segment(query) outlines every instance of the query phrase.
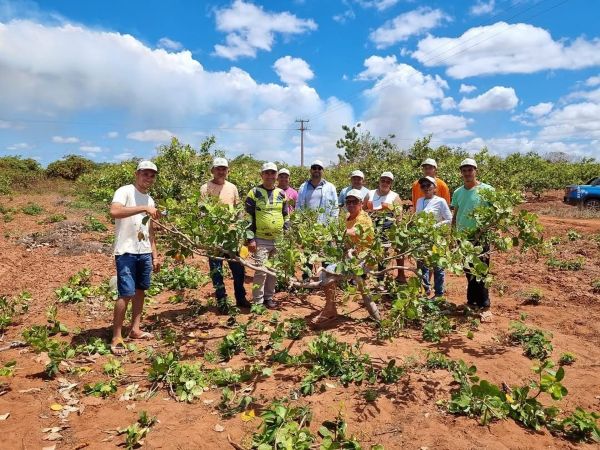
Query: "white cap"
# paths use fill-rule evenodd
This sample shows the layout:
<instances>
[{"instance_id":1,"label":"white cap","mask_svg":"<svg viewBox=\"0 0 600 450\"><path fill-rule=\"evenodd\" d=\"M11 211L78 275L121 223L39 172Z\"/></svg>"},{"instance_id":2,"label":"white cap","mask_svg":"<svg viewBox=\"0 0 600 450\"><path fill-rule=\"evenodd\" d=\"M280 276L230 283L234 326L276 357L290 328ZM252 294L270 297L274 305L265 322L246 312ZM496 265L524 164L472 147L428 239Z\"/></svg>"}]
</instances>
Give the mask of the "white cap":
<instances>
[{"instance_id":1,"label":"white cap","mask_svg":"<svg viewBox=\"0 0 600 450\"><path fill-rule=\"evenodd\" d=\"M386 177L391 179L393 182L394 178L394 174L393 176L392 172L386 171L380 175L380 178Z\"/></svg>"},{"instance_id":2,"label":"white cap","mask_svg":"<svg viewBox=\"0 0 600 450\"><path fill-rule=\"evenodd\" d=\"M357 189L352 189L346 194L346 198L350 197L354 197L360 200L361 202L363 199L363 195L361 191Z\"/></svg>"},{"instance_id":3,"label":"white cap","mask_svg":"<svg viewBox=\"0 0 600 450\"><path fill-rule=\"evenodd\" d=\"M290 175L290 171L286 168L283 168L278 171L278 175L285 174Z\"/></svg>"},{"instance_id":4,"label":"white cap","mask_svg":"<svg viewBox=\"0 0 600 450\"><path fill-rule=\"evenodd\" d=\"M146 160L144 160L139 162L137 166L136 171L144 170L149 169L147 170L152 170L156 172L158 172L157 167L152 161Z\"/></svg>"},{"instance_id":5,"label":"white cap","mask_svg":"<svg viewBox=\"0 0 600 450\"><path fill-rule=\"evenodd\" d=\"M213 164L212 167L228 167L228 163L227 159L220 157L218 157L213 160Z\"/></svg>"},{"instance_id":6,"label":"white cap","mask_svg":"<svg viewBox=\"0 0 600 450\"><path fill-rule=\"evenodd\" d=\"M435 160L431 158L426 158L428 159L425 159L421 165L421 166L425 165L429 165L434 167L437 168L437 164Z\"/></svg>"},{"instance_id":7,"label":"white cap","mask_svg":"<svg viewBox=\"0 0 600 450\"><path fill-rule=\"evenodd\" d=\"M311 163L311 167L315 165L319 166L323 168L324 168L324 165L322 161L318 160L315 160Z\"/></svg>"},{"instance_id":8,"label":"white cap","mask_svg":"<svg viewBox=\"0 0 600 450\"><path fill-rule=\"evenodd\" d=\"M269 171L273 171L277 172L277 167L275 163L269 162L267 162L262 165L261 172Z\"/></svg>"},{"instance_id":9,"label":"white cap","mask_svg":"<svg viewBox=\"0 0 600 450\"><path fill-rule=\"evenodd\" d=\"M477 168L477 164L475 160L471 158L465 158L460 164L459 168L461 168L464 166L471 166L475 168Z\"/></svg>"},{"instance_id":10,"label":"white cap","mask_svg":"<svg viewBox=\"0 0 600 450\"><path fill-rule=\"evenodd\" d=\"M427 181L431 183L435 186L437 186L436 179L430 176L426 176L419 179L418 182L420 185L423 181Z\"/></svg>"},{"instance_id":11,"label":"white cap","mask_svg":"<svg viewBox=\"0 0 600 450\"><path fill-rule=\"evenodd\" d=\"M360 170L355 170L351 173L350 178L355 177L359 177L363 179L364 179L364 175L362 171Z\"/></svg>"}]
</instances>

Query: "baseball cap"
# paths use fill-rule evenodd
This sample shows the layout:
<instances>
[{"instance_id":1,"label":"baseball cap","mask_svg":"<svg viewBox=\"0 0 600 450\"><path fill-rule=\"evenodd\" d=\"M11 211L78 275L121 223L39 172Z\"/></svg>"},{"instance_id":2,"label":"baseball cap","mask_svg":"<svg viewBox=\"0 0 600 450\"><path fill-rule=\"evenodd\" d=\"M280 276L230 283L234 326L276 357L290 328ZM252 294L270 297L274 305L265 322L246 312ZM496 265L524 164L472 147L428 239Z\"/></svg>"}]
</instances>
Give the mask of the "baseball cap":
<instances>
[{"instance_id":1,"label":"baseball cap","mask_svg":"<svg viewBox=\"0 0 600 450\"><path fill-rule=\"evenodd\" d=\"M386 171L380 175L380 178L386 177L391 179L393 182L394 178L394 174L393 176L392 172Z\"/></svg>"},{"instance_id":2,"label":"baseball cap","mask_svg":"<svg viewBox=\"0 0 600 450\"><path fill-rule=\"evenodd\" d=\"M435 187L437 184L435 178L434 178L430 176L426 176L419 179L418 182L420 184L427 182L428 182L434 185Z\"/></svg>"},{"instance_id":3,"label":"baseball cap","mask_svg":"<svg viewBox=\"0 0 600 450\"><path fill-rule=\"evenodd\" d=\"M360 170L355 170L351 173L350 178L357 176L355 177L360 177L360 178L364 179L364 173Z\"/></svg>"},{"instance_id":4,"label":"baseball cap","mask_svg":"<svg viewBox=\"0 0 600 450\"><path fill-rule=\"evenodd\" d=\"M273 171L277 172L277 167L275 163L269 162L267 162L262 165L261 172L269 171Z\"/></svg>"},{"instance_id":5,"label":"baseball cap","mask_svg":"<svg viewBox=\"0 0 600 450\"><path fill-rule=\"evenodd\" d=\"M220 157L218 157L213 160L213 164L212 167L228 167L228 163L227 159Z\"/></svg>"},{"instance_id":6,"label":"baseball cap","mask_svg":"<svg viewBox=\"0 0 600 450\"><path fill-rule=\"evenodd\" d=\"M431 158L426 158L428 159L425 159L421 165L421 166L426 165L430 165L436 168L437 168L437 164L435 160Z\"/></svg>"},{"instance_id":7,"label":"baseball cap","mask_svg":"<svg viewBox=\"0 0 600 450\"><path fill-rule=\"evenodd\" d=\"M278 171L278 175L285 174L290 175L290 171L286 168L283 168Z\"/></svg>"},{"instance_id":8,"label":"baseball cap","mask_svg":"<svg viewBox=\"0 0 600 450\"><path fill-rule=\"evenodd\" d=\"M357 189L352 189L347 193L346 198L350 197L354 197L360 200L361 202L363 199L363 195L361 191Z\"/></svg>"},{"instance_id":9,"label":"baseball cap","mask_svg":"<svg viewBox=\"0 0 600 450\"><path fill-rule=\"evenodd\" d=\"M471 158L465 158L460 164L459 168L461 168L464 166L471 166L475 168L477 168L477 164L475 160Z\"/></svg>"},{"instance_id":10,"label":"baseball cap","mask_svg":"<svg viewBox=\"0 0 600 450\"><path fill-rule=\"evenodd\" d=\"M139 162L137 166L136 171L144 170L149 169L147 170L152 170L156 172L158 172L157 167L152 161L146 160L144 160Z\"/></svg>"},{"instance_id":11,"label":"baseball cap","mask_svg":"<svg viewBox=\"0 0 600 450\"><path fill-rule=\"evenodd\" d=\"M321 166L319 167L324 168L324 165L322 161L318 160L314 160L311 164L311 168L313 166Z\"/></svg>"}]
</instances>

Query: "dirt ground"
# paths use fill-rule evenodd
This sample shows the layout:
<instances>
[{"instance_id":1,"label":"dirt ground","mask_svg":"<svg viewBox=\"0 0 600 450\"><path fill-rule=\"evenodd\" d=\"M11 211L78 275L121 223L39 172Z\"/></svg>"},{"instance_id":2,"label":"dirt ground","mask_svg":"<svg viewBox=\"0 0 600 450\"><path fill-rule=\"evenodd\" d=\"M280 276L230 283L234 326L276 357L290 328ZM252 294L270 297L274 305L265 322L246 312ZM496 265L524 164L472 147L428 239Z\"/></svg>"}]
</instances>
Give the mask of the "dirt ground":
<instances>
[{"instance_id":1,"label":"dirt ground","mask_svg":"<svg viewBox=\"0 0 600 450\"><path fill-rule=\"evenodd\" d=\"M423 360L427 350L437 350L478 367L478 375L495 383L523 384L531 378L533 362L524 356L521 348L505 344L509 323L526 313L526 323L553 333L554 361L566 350L578 356L576 362L567 368L564 384L570 391L559 407L569 413L577 407L600 412L600 294L592 292L591 281L600 278L600 244L591 238L600 234L600 219L569 219L571 207L561 204L561 192L555 192L524 206L531 211L556 211L555 215L540 216L547 238L557 236L563 239L555 246L556 258L569 259L585 257L585 269L578 271L550 270L546 264L547 256L536 258L514 252L492 258L495 280L492 290L493 323L482 323L471 340L462 329L437 344L424 342L418 330L409 330L391 342L380 342L364 311L351 301L344 309L350 314L329 331L343 341L364 343L362 351L369 354L375 363L383 364L392 357L400 361ZM116 394L104 400L83 395L83 384L107 379L101 370L109 355L77 361L90 370L79 375L62 374L52 381L43 377L44 362L26 347L0 351L0 366L10 360L18 361L15 377L1 379L6 385L0 397L0 415L11 414L0 422L0 449L83 449L113 448L124 440L113 432L135 422L142 409L160 420L147 436L144 449L206 449L231 448L228 438L242 445L247 444L261 420L242 421L240 415L223 419L216 408L220 398L220 389L209 389L193 404L176 402L163 390L149 400L119 401L128 384L135 383L148 390L144 353L132 353L121 359L127 375ZM342 387L335 379L327 382L325 391L297 399L293 403L309 405L313 412L312 430L341 413L348 424L349 433L356 435L365 449L376 443L391 449L535 449L592 448L552 436L549 432L527 430L509 419L481 427L475 419L447 414L436 402L449 399L453 380L447 371L409 371L398 384L378 387L380 395L373 403L364 399L365 386ZM35 217L16 212L13 222L0 222L0 294L13 296L27 290L33 297L29 311L10 327L0 342L0 348L20 339L23 328L46 322L46 309L56 301L54 290L65 284L70 276L85 267L91 269L94 286L114 275L113 259L103 252L102 244L113 228L104 233L79 231L67 238L89 243L88 252L64 252L62 243L36 246L26 245L22 238L35 232L56 231L56 224L38 224L45 216L61 213L71 222L82 222L89 212L72 206L73 198L62 192L44 191L0 199L0 204L18 208L32 201L42 206L45 212ZM215 349L220 339L231 330L211 306L202 315L189 315L186 303L168 303L169 292L163 292L147 306L144 324L158 336L165 326L177 331L181 352L186 360L201 361L205 353ZM61 338L73 344L93 336L109 338L112 311L102 304L83 303L74 305L58 304L58 317L70 330L79 329L82 333ZM274 365L273 375L252 386L258 405L256 414L274 398L286 397L297 387L305 372ZM312 315L323 303L322 295L297 296L279 292L277 298L282 318ZM465 301L465 277L447 276L448 300L460 305ZM301 351L319 332L311 330L301 341L284 341L294 354ZM210 285L186 292L186 297L206 303L212 292ZM543 295L540 305L526 304L525 294L536 287ZM223 366L238 367L253 361L242 353ZM156 338L137 345L165 351L165 343ZM52 411L51 404L67 405L70 397L75 411ZM59 427L60 441L47 441L51 427ZM583 238L569 242L566 231L575 229ZM66 383L78 383L64 396L58 391ZM108 224L104 211L96 211L95 216ZM205 268L205 263L199 260L193 263ZM228 292L233 294L231 282L227 282Z\"/></svg>"}]
</instances>

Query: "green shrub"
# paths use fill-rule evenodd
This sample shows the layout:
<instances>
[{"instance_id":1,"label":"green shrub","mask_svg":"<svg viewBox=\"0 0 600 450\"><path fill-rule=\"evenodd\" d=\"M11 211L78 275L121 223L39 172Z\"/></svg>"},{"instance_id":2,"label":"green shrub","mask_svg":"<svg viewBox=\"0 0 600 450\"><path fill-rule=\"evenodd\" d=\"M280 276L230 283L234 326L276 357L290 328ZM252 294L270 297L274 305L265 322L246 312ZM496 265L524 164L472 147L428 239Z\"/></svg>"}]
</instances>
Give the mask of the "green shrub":
<instances>
[{"instance_id":1,"label":"green shrub","mask_svg":"<svg viewBox=\"0 0 600 450\"><path fill-rule=\"evenodd\" d=\"M36 161L29 158L23 159L19 156L6 156L0 158L0 195L4 195L8 194L15 188L23 188L28 187L32 183L43 178L44 172L40 164Z\"/></svg>"},{"instance_id":2,"label":"green shrub","mask_svg":"<svg viewBox=\"0 0 600 450\"><path fill-rule=\"evenodd\" d=\"M47 166L46 173L48 177L58 178L58 177L69 180L77 180L82 175L95 169L96 165L93 161L77 155L66 155L63 159L52 162Z\"/></svg>"},{"instance_id":3,"label":"green shrub","mask_svg":"<svg viewBox=\"0 0 600 450\"><path fill-rule=\"evenodd\" d=\"M39 215L44 211L43 207L37 204L32 202L28 202L27 205L23 206L21 210L24 214L31 215Z\"/></svg>"}]
</instances>

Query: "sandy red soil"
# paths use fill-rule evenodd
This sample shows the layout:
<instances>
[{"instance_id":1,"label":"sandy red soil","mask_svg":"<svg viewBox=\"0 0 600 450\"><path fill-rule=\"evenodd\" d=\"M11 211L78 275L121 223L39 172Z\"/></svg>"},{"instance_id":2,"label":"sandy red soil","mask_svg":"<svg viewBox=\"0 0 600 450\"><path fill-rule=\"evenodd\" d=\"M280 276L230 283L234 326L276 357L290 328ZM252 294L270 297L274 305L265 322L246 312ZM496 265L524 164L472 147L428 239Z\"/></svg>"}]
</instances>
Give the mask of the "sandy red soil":
<instances>
[{"instance_id":1,"label":"sandy red soil","mask_svg":"<svg viewBox=\"0 0 600 450\"><path fill-rule=\"evenodd\" d=\"M542 216L546 237L561 236L564 242L556 246L557 258L586 257L585 270L573 272L548 270L545 256L538 258L513 252L493 258L493 272L496 278L492 294L494 322L482 324L471 341L461 329L438 344L424 343L418 330L408 330L391 342L376 341L374 326L362 320L367 314L352 301L345 307L350 316L328 331L347 342L359 341L377 364L392 358L405 362L411 358L422 361L427 350L435 350L476 365L480 376L495 383L522 384L531 378L532 361L523 356L521 348L508 345L504 339L510 322L526 314L526 323L553 333L554 359L567 350L578 356L575 364L567 368L564 383L570 393L559 405L567 413L579 407L600 412L600 295L592 293L591 280L600 278L600 245L590 237L600 234L600 220ZM104 400L85 396L82 391L83 384L106 379L101 367L110 358L106 356L78 364L92 369L82 376L59 374L78 386L70 393L80 401L77 405L83 412L72 412L64 422L49 405L66 402L58 391L60 381L43 378L44 363L27 348L0 351L0 363L17 360L16 376L0 379L9 385L0 399L0 414L11 413L7 420L0 421L0 449L38 449L55 445L57 449L113 448L124 440L112 432L133 423L142 409L161 420L145 439L145 448L186 449L229 448L227 436L244 446L261 422L258 418L244 423L238 415L225 420L216 410L221 389L211 389L193 404L177 403L163 390L148 401L118 401L127 384L135 382L145 389L151 385L144 376L148 367L143 353L126 355L122 360L127 375L116 395ZM311 406L314 416L311 427L315 433L322 421L341 413L365 448L380 442L387 449L413 448L446 449L494 449L593 448L589 445L575 445L544 430L537 432L523 428L509 419L481 427L475 419L450 415L435 402L449 399L453 380L446 370L410 372L396 385L382 386L377 401L370 403L363 399L364 386L343 387L335 380L328 381L327 391L294 401ZM114 273L112 257L101 254L58 256L54 247L27 249L16 240L25 234L53 227L36 223L50 213L64 213L71 221L82 221L87 212L70 207L59 201L66 196L50 192L0 198L4 206L18 207L31 200L45 207L41 217L16 213L14 221L0 224L0 294L15 295L26 289L34 296L29 312L5 332L0 347L19 339L24 327L45 323L45 309L56 301L54 290L67 282L68 278L83 267L93 270L92 284L98 284ZM201 361L203 353L215 349L221 337L231 330L213 308L195 318L186 313L186 304L171 304L167 300L172 293L164 292L147 307L145 321L156 333L168 326L178 331L180 350L186 360ZM103 305L82 303L78 305L59 305L59 319L71 329L80 329L82 335L60 338L73 343L86 336L109 337L112 312ZM275 365L273 375L255 384L253 394L263 408L272 399L289 395L305 372ZM322 295L295 296L278 293L281 318L313 314L323 303ZM465 278L450 276L448 280L448 300L458 304L464 303ZM568 206L561 205L560 191L524 208L535 210L554 208L568 216ZM540 305L524 304L523 293L536 287L544 294ZM45 442L43 429L63 425L60 442ZM300 341L284 343L298 353L318 333L312 330ZM210 286L186 292L186 297L205 301L211 294ZM233 358L226 366L238 367L253 360L242 354ZM565 233L572 228L583 235L584 239L568 242ZM164 342L154 339L139 345L164 350ZM84 234L84 240L98 240L111 232ZM95 214L108 224L103 210ZM223 432L214 431L217 423L225 428ZM201 260L191 262L205 268Z\"/></svg>"}]
</instances>

